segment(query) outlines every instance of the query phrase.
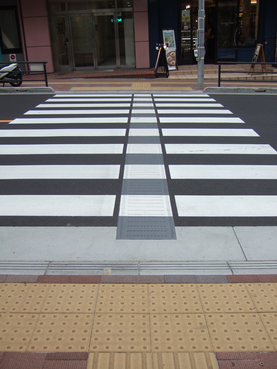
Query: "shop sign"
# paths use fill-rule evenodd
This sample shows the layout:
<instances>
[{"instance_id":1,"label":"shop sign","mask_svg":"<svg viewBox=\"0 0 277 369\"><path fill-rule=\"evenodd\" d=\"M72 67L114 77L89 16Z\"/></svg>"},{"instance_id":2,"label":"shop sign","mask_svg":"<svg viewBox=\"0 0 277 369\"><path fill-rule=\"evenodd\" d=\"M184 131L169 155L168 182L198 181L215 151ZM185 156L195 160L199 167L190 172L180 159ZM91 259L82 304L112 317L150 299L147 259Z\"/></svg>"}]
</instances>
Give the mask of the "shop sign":
<instances>
[{"instance_id":1,"label":"shop sign","mask_svg":"<svg viewBox=\"0 0 277 369\"><path fill-rule=\"evenodd\" d=\"M166 53L166 57L169 71L170 70L176 70L177 66L176 65L176 48L175 35L174 30L163 30L163 41L167 46Z\"/></svg>"}]
</instances>

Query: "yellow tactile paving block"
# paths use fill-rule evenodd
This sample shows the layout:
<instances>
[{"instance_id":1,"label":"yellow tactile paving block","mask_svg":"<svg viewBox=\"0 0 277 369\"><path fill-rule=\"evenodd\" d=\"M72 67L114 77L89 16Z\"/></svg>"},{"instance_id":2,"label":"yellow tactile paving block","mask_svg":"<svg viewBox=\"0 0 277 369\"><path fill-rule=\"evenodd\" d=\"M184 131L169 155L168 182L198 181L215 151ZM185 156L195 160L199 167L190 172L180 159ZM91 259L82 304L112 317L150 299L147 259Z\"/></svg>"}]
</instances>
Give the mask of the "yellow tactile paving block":
<instances>
[{"instance_id":1,"label":"yellow tactile paving block","mask_svg":"<svg viewBox=\"0 0 277 369\"><path fill-rule=\"evenodd\" d=\"M26 351L28 344L30 340L39 316L39 314L18 314L0 313L0 351L13 351L22 352Z\"/></svg>"},{"instance_id":2,"label":"yellow tactile paving block","mask_svg":"<svg viewBox=\"0 0 277 369\"><path fill-rule=\"evenodd\" d=\"M277 350L277 313L263 313L261 314L260 315L261 319L270 338L275 350Z\"/></svg>"},{"instance_id":3,"label":"yellow tactile paving block","mask_svg":"<svg viewBox=\"0 0 277 369\"><path fill-rule=\"evenodd\" d=\"M226 313L222 314L207 314L206 318L210 335L212 340L214 351L219 352L221 351L226 352L230 351L237 352L257 352L274 351L274 349L260 317L258 313L251 313L237 314L239 313L229 314Z\"/></svg>"},{"instance_id":4,"label":"yellow tactile paving block","mask_svg":"<svg viewBox=\"0 0 277 369\"><path fill-rule=\"evenodd\" d=\"M152 369L152 358L150 353L115 353L93 353L89 354L87 369L111 369L109 368L118 369Z\"/></svg>"},{"instance_id":5,"label":"yellow tactile paving block","mask_svg":"<svg viewBox=\"0 0 277 369\"><path fill-rule=\"evenodd\" d=\"M258 312L277 312L277 284L275 283L259 283L255 284L246 284L246 286L253 301Z\"/></svg>"},{"instance_id":6,"label":"yellow tactile paving block","mask_svg":"<svg viewBox=\"0 0 277 369\"><path fill-rule=\"evenodd\" d=\"M255 312L255 307L247 290L244 284L202 284L197 286L198 288L203 307L205 313L222 312Z\"/></svg>"},{"instance_id":7,"label":"yellow tactile paving block","mask_svg":"<svg viewBox=\"0 0 277 369\"><path fill-rule=\"evenodd\" d=\"M56 351L65 352L73 352L88 351L89 342L93 319L93 315L87 314L40 314L38 321L35 328L30 342L28 347L28 351L37 352L52 352Z\"/></svg>"},{"instance_id":8,"label":"yellow tactile paving block","mask_svg":"<svg viewBox=\"0 0 277 369\"><path fill-rule=\"evenodd\" d=\"M95 315L90 347L89 351L105 351L128 352L151 352L150 339L149 318L149 314L124 314L97 314Z\"/></svg>"},{"instance_id":9,"label":"yellow tactile paving block","mask_svg":"<svg viewBox=\"0 0 277 369\"><path fill-rule=\"evenodd\" d=\"M151 326L151 334L152 352L160 351L162 352L173 351L190 351L194 352L201 351L212 351L212 346L207 327L204 314L151 314L150 318Z\"/></svg>"},{"instance_id":10,"label":"yellow tactile paving block","mask_svg":"<svg viewBox=\"0 0 277 369\"><path fill-rule=\"evenodd\" d=\"M42 313L94 313L98 291L98 285L88 284L52 284L49 289L48 294L44 302L42 309Z\"/></svg>"},{"instance_id":11,"label":"yellow tactile paving block","mask_svg":"<svg viewBox=\"0 0 277 369\"><path fill-rule=\"evenodd\" d=\"M148 313L148 286L141 284L134 285L106 284L100 284L99 289L96 310L97 313Z\"/></svg>"},{"instance_id":12,"label":"yellow tactile paving block","mask_svg":"<svg viewBox=\"0 0 277 369\"><path fill-rule=\"evenodd\" d=\"M30 283L26 284L22 283L11 284L7 283L3 283L0 289L0 299L1 303L0 312L9 312L36 313L40 312L43 304L48 292L49 288L49 284L36 284Z\"/></svg>"},{"instance_id":13,"label":"yellow tactile paving block","mask_svg":"<svg viewBox=\"0 0 277 369\"><path fill-rule=\"evenodd\" d=\"M154 284L149 286L149 296L150 312L153 313L202 313L203 312L196 284Z\"/></svg>"},{"instance_id":14,"label":"yellow tactile paving block","mask_svg":"<svg viewBox=\"0 0 277 369\"><path fill-rule=\"evenodd\" d=\"M217 362L214 353L209 352L197 353L180 353L176 352L172 353L159 353L153 353L153 369L213 369L218 369Z\"/></svg>"}]
</instances>

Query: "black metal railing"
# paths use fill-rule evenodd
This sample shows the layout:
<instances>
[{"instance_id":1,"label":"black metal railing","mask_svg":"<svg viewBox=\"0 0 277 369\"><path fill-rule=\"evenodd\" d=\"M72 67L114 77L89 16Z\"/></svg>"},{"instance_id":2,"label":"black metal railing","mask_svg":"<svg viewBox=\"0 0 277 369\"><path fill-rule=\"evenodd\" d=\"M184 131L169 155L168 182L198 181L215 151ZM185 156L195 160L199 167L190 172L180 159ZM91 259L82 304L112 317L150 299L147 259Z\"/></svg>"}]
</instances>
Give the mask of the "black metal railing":
<instances>
[{"instance_id":1,"label":"black metal railing","mask_svg":"<svg viewBox=\"0 0 277 369\"><path fill-rule=\"evenodd\" d=\"M223 82L277 82L277 78L274 79L275 75L277 76L277 71L269 70L268 71L267 66L272 66L273 62L255 62L257 63L249 62L220 62L222 63L217 63L218 67L218 87L220 87L222 81ZM244 79L239 77L239 79L230 79L232 78L226 79L222 78L222 74L247 74L247 78ZM222 69L222 67L230 66L232 65L237 66L236 70L232 69L230 70ZM268 78L256 79L257 75L269 75ZM241 66L245 66L249 65L249 70L245 69L241 70L237 69Z\"/></svg>"},{"instance_id":2,"label":"black metal railing","mask_svg":"<svg viewBox=\"0 0 277 369\"><path fill-rule=\"evenodd\" d=\"M28 82L44 82L46 87L48 87L48 83L46 67L47 62L38 62L20 61L16 61L14 62L0 62L0 68L1 68L6 65L12 64L13 63L17 63L19 68L20 68L24 77L22 80L24 83L24 79ZM42 78L41 79L38 77L42 76ZM1 81L0 79L0 83L2 83Z\"/></svg>"}]
</instances>

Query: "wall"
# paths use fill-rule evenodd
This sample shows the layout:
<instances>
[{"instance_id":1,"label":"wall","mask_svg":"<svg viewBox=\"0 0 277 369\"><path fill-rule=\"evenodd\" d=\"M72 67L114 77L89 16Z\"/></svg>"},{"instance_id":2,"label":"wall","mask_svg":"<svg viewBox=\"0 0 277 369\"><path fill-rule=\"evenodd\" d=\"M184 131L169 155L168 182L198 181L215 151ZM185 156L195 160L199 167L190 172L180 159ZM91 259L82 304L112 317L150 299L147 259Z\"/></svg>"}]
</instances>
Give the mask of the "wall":
<instances>
[{"instance_id":1,"label":"wall","mask_svg":"<svg viewBox=\"0 0 277 369\"><path fill-rule=\"evenodd\" d=\"M135 42L136 64L136 68L150 68L149 47L149 39L148 16L148 7L147 0L134 0L134 14Z\"/></svg>"},{"instance_id":2,"label":"wall","mask_svg":"<svg viewBox=\"0 0 277 369\"><path fill-rule=\"evenodd\" d=\"M49 27L48 20L48 16L47 5L46 0L21 0L21 7L22 11L23 25L25 33L26 49L28 60L29 62L38 61L46 61L47 72L50 73L54 71L51 46Z\"/></svg>"}]
</instances>

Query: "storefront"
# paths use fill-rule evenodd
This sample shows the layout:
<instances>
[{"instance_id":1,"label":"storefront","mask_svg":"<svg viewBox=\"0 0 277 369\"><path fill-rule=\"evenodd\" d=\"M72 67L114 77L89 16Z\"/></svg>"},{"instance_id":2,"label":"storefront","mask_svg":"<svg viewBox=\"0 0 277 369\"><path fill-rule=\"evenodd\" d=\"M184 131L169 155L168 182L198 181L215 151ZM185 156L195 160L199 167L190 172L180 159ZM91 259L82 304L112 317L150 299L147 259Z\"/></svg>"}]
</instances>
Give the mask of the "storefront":
<instances>
[{"instance_id":1,"label":"storefront","mask_svg":"<svg viewBox=\"0 0 277 369\"><path fill-rule=\"evenodd\" d=\"M64 3L52 2L49 3L50 13L50 29L51 31L55 70L74 69L89 67L90 69L94 68L135 67L135 51L133 17L133 7L132 0L107 0L109 1L71 2L62 2Z\"/></svg>"},{"instance_id":2,"label":"storefront","mask_svg":"<svg viewBox=\"0 0 277 369\"><path fill-rule=\"evenodd\" d=\"M250 62L254 52L256 43L261 43L265 46L266 61L273 61L275 57L275 47L277 27L277 0L205 0L205 46L206 52L205 59L205 63L214 63L222 61L231 61ZM156 42L162 42L161 35L163 29L174 29L176 35L177 49L177 60L179 65L196 63L194 52L197 40L198 18L198 0L171 0L170 7L166 0L150 0L149 9L149 23L151 26L150 40L151 66L156 58L153 49Z\"/></svg>"}]
</instances>

